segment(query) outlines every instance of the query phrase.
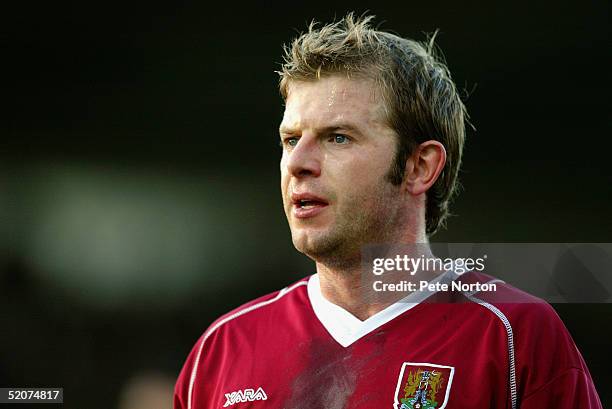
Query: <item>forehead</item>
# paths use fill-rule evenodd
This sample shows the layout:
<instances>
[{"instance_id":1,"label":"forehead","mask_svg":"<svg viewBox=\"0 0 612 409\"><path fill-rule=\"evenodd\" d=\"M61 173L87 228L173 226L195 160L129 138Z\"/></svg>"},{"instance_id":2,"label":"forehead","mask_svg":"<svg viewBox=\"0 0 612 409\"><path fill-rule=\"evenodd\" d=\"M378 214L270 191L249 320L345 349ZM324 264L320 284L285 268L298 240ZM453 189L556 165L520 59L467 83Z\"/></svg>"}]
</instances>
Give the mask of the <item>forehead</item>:
<instances>
[{"instance_id":1,"label":"forehead","mask_svg":"<svg viewBox=\"0 0 612 409\"><path fill-rule=\"evenodd\" d=\"M339 75L333 75L307 81L290 81L287 87L287 97L284 116L281 125L281 131L285 129L297 129L327 127L339 124L349 124L355 127L370 127L384 125L384 107L379 90L374 81L362 78L349 78Z\"/></svg>"}]
</instances>

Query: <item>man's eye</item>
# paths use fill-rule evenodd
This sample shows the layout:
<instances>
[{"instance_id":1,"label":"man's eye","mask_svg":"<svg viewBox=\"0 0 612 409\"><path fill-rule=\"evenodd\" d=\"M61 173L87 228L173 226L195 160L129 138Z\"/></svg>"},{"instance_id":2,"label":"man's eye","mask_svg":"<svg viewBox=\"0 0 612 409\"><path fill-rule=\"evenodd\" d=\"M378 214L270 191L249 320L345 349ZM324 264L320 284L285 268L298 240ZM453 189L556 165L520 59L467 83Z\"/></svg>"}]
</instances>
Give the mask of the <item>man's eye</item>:
<instances>
[{"instance_id":1,"label":"man's eye","mask_svg":"<svg viewBox=\"0 0 612 409\"><path fill-rule=\"evenodd\" d=\"M337 144L345 144L349 142L350 141L348 137L346 135L338 134L332 134L329 140Z\"/></svg>"},{"instance_id":2,"label":"man's eye","mask_svg":"<svg viewBox=\"0 0 612 409\"><path fill-rule=\"evenodd\" d=\"M298 138L296 137L287 137L289 138L282 139L280 145L282 146L280 147L286 146L290 147L294 147L296 146L298 142Z\"/></svg>"}]
</instances>

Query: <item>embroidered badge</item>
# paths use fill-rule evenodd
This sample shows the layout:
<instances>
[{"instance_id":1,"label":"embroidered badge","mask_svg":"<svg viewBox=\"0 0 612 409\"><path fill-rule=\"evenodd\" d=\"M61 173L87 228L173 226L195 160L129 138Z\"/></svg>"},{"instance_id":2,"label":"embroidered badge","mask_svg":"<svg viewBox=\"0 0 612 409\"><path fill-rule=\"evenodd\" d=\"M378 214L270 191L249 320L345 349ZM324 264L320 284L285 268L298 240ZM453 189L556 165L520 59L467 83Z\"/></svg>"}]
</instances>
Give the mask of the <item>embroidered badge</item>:
<instances>
[{"instance_id":1,"label":"embroidered badge","mask_svg":"<svg viewBox=\"0 0 612 409\"><path fill-rule=\"evenodd\" d=\"M441 409L445 408L449 397L454 371L454 367L440 365L427 363L420 363L404 362L400 372L394 398L394 409Z\"/></svg>"}]
</instances>

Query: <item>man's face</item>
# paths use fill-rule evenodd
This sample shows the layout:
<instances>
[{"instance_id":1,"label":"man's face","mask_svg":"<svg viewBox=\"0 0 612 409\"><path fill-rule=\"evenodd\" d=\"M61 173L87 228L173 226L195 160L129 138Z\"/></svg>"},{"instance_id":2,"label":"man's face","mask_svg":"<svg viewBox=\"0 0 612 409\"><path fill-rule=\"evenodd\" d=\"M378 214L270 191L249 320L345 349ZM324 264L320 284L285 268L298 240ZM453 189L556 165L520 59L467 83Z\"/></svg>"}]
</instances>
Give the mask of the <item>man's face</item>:
<instances>
[{"instance_id":1,"label":"man's face","mask_svg":"<svg viewBox=\"0 0 612 409\"><path fill-rule=\"evenodd\" d=\"M401 227L401 210L404 198L401 187L392 185L386 178L395 156L397 136L385 121L382 99L376 86L370 81L362 79L348 79L338 74L311 81L293 81L289 83L285 112L280 128L280 135L283 148L281 163L281 185L284 207L291 231L293 243L298 250L318 261L331 261L357 257L363 244L386 241L393 237L393 232Z\"/></svg>"}]
</instances>

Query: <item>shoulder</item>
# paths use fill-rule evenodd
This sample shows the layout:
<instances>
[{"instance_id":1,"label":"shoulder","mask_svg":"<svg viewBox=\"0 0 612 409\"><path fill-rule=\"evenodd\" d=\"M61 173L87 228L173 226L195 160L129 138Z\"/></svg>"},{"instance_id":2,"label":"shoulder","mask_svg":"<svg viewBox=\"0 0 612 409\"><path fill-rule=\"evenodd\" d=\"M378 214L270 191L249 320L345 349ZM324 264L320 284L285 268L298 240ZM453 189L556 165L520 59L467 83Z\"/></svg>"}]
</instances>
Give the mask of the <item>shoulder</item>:
<instances>
[{"instance_id":1,"label":"shoulder","mask_svg":"<svg viewBox=\"0 0 612 409\"><path fill-rule=\"evenodd\" d=\"M469 301L480 305L498 318L507 327L517 346L524 345L532 348L543 347L547 344L553 344L566 346L572 346L571 353L575 348L570 335L562 321L552 306L542 299L527 293L491 276L480 273L468 273L463 281L485 283L495 283L495 288L477 292L462 293Z\"/></svg>"},{"instance_id":2,"label":"shoulder","mask_svg":"<svg viewBox=\"0 0 612 409\"><path fill-rule=\"evenodd\" d=\"M472 284L480 283L480 287L473 287L474 291L465 291L461 293L468 301L480 304L484 307L493 310L497 310L511 322L519 326L525 325L536 322L547 321L552 321L562 324L554 309L545 301L535 296L518 289L507 283L489 275L482 273L471 272L464 275L459 278L463 283Z\"/></svg>"},{"instance_id":3,"label":"shoulder","mask_svg":"<svg viewBox=\"0 0 612 409\"><path fill-rule=\"evenodd\" d=\"M213 335L216 331L223 330L229 327L233 328L256 323L260 321L263 317L269 316L279 311L289 312L293 309L303 306L307 298L306 288L310 277L306 277L282 289L257 298L242 305L221 316L210 325L203 335L204 340Z\"/></svg>"},{"instance_id":4,"label":"shoulder","mask_svg":"<svg viewBox=\"0 0 612 409\"><path fill-rule=\"evenodd\" d=\"M517 389L515 393L519 396L527 396L553 380L558 378L560 374L578 372L588 374L588 369L568 330L552 306L545 301L501 281L497 280L496 290L464 294L469 301L479 304L493 314L506 329L508 340L508 349L511 371ZM495 278L482 273L469 273L467 280L482 282L495 282Z\"/></svg>"},{"instance_id":5,"label":"shoulder","mask_svg":"<svg viewBox=\"0 0 612 409\"><path fill-rule=\"evenodd\" d=\"M223 336L229 331L234 333L238 332L248 336L252 329L261 327L262 320L276 320L280 312L285 316L289 316L294 309L303 307L307 298L306 289L309 277L306 277L278 291L273 292L246 303L219 317L206 329L194 345L185 362L180 373L175 386L174 403L174 408L190 408L195 383L198 376L198 369L206 359L216 359L206 355L206 351L213 349L215 344L221 351L229 337Z\"/></svg>"}]
</instances>

